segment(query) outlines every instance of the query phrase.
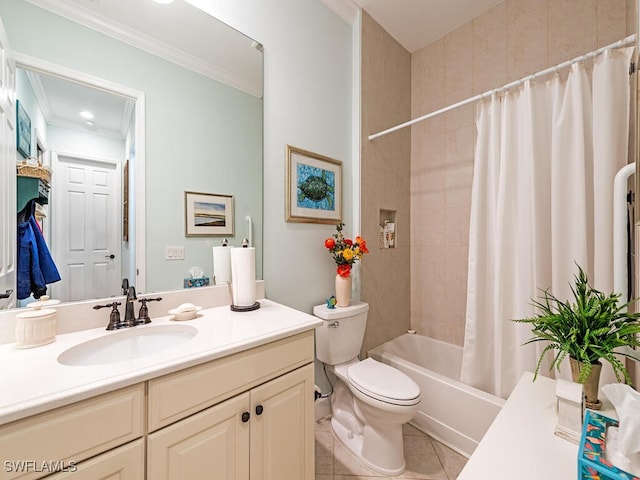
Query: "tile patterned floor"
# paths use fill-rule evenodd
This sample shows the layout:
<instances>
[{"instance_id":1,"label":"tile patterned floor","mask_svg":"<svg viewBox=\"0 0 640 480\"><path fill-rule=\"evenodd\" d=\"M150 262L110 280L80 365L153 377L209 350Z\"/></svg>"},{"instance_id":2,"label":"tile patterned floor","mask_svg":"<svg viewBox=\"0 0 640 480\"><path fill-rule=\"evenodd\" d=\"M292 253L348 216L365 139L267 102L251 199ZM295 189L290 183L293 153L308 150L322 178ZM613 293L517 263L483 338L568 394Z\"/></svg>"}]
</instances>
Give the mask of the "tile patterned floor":
<instances>
[{"instance_id":1,"label":"tile patterned floor","mask_svg":"<svg viewBox=\"0 0 640 480\"><path fill-rule=\"evenodd\" d=\"M403 426L405 457L407 464L406 470L401 476L395 477L382 476L359 463L334 435L331 429L330 419L326 418L316 423L315 432L315 480L365 480L397 478L404 479L455 480L466 463L467 459L408 424Z\"/></svg>"}]
</instances>

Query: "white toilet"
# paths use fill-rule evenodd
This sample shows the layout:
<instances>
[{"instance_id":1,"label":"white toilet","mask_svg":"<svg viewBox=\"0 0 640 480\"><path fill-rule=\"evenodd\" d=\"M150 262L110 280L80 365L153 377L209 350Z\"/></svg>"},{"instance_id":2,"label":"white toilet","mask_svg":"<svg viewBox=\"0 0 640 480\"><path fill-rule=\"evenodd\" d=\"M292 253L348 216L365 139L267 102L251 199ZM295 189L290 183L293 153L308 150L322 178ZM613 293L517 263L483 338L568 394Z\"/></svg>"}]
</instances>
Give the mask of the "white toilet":
<instances>
[{"instance_id":1,"label":"white toilet","mask_svg":"<svg viewBox=\"0 0 640 480\"><path fill-rule=\"evenodd\" d=\"M403 446L402 425L410 420L418 411L421 395L419 386L405 374L392 367L369 358L360 362L358 358L364 335L369 305L362 302L352 302L350 306L329 309L324 305L314 306L314 315L324 320L323 325L316 328L316 353L318 360L324 362L337 378L331 400L332 419L331 424L334 432L339 439L363 464L384 475L395 476L404 472L405 466Z\"/></svg>"}]
</instances>

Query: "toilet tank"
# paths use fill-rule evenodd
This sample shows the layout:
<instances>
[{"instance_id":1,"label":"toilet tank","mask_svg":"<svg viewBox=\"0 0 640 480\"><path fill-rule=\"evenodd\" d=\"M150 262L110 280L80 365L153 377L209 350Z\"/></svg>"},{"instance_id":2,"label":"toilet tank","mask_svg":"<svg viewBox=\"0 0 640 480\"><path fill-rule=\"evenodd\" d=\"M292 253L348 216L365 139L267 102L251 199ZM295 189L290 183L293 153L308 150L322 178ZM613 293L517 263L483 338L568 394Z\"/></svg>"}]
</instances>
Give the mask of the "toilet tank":
<instances>
[{"instance_id":1,"label":"toilet tank","mask_svg":"<svg viewBox=\"0 0 640 480\"><path fill-rule=\"evenodd\" d=\"M323 320L323 325L316 328L316 355L319 360L330 365L336 365L356 358L360 351L362 344L367 320L368 304L364 302L353 302L347 307L337 307L330 309L325 305L316 305L313 310L314 315Z\"/></svg>"}]
</instances>

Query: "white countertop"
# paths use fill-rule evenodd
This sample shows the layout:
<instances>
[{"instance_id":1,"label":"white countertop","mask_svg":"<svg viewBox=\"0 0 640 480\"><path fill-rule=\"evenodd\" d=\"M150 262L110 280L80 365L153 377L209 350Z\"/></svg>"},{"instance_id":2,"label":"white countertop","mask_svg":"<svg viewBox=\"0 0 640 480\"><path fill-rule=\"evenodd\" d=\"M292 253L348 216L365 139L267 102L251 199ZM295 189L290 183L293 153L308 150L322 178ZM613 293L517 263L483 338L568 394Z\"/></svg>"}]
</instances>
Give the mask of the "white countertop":
<instances>
[{"instance_id":1,"label":"white countertop","mask_svg":"<svg viewBox=\"0 0 640 480\"><path fill-rule=\"evenodd\" d=\"M494 479L499 480L553 479L564 480L577 478L577 464L578 446L554 434L557 418L556 409L555 380L540 376L533 382L533 373L526 372L522 377L459 476L458 480ZM602 393L599 397L603 404L603 409L599 412L610 417L615 417L615 411Z\"/></svg>"},{"instance_id":2,"label":"white countertop","mask_svg":"<svg viewBox=\"0 0 640 480\"><path fill-rule=\"evenodd\" d=\"M197 328L198 332L193 338L184 343L153 354L127 361L121 361L95 366L66 366L59 363L56 358L66 350L85 341L107 335L115 335L126 330L106 331L107 315L104 327L58 335L55 342L44 346L28 349L16 349L14 344L0 344L0 425L15 420L179 370L306 331L322 324L321 320L315 317L268 300L260 300L261 308L250 312L232 312L228 305L200 310L197 319L180 322L173 321L170 316L155 318L150 324L133 327L139 329L160 325L177 324L189 325Z\"/></svg>"}]
</instances>

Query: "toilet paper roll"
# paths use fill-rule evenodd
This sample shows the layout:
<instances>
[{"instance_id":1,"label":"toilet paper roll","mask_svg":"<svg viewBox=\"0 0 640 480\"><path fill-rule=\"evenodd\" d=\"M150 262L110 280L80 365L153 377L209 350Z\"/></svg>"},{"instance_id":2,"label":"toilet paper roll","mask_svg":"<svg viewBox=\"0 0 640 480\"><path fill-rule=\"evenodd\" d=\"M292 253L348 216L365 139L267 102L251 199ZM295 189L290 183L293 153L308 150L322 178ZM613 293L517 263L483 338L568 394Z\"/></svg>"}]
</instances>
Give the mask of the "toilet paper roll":
<instances>
[{"instance_id":1,"label":"toilet paper roll","mask_svg":"<svg viewBox=\"0 0 640 480\"><path fill-rule=\"evenodd\" d=\"M213 269L216 285L226 285L231 279L231 265L230 252L231 248L227 246L213 246Z\"/></svg>"},{"instance_id":2,"label":"toilet paper roll","mask_svg":"<svg viewBox=\"0 0 640 480\"><path fill-rule=\"evenodd\" d=\"M237 247L231 249L231 270L233 298L233 305L239 307L248 307L253 305L256 301L255 256L255 247L241 248Z\"/></svg>"}]
</instances>

